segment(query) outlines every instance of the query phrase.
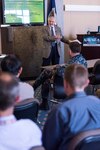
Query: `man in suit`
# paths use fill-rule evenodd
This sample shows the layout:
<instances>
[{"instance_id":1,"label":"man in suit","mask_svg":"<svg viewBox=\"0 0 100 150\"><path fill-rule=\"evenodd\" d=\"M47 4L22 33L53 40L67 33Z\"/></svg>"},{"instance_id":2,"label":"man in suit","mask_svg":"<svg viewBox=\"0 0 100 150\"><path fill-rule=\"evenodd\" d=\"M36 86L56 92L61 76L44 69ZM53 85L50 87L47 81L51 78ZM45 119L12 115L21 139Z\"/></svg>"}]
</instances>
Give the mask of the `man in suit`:
<instances>
[{"instance_id":1,"label":"man in suit","mask_svg":"<svg viewBox=\"0 0 100 150\"><path fill-rule=\"evenodd\" d=\"M55 17L53 16L49 16L48 19L48 26L46 26L43 30L43 39L44 43L43 56L43 64L41 65L46 66L52 64L52 65L59 64L61 49L61 41L67 43L69 43L68 40L65 39L62 35L61 30L56 24Z\"/></svg>"},{"instance_id":2,"label":"man in suit","mask_svg":"<svg viewBox=\"0 0 100 150\"><path fill-rule=\"evenodd\" d=\"M46 26L43 30L43 39L44 43L43 46L44 44L43 55L43 61L42 66L47 66L51 64L53 65L58 64L59 64L60 57L61 51L61 41L67 44L69 44L69 41L62 36L61 29L56 25L56 21L54 16L49 16L48 19L48 26ZM42 100L43 100L41 105L41 109L43 108L44 110L44 107L47 111L48 107L47 100L49 90L48 88L49 82L48 84L49 80L48 79L48 81L43 83L42 86L41 94L42 96Z\"/></svg>"}]
</instances>

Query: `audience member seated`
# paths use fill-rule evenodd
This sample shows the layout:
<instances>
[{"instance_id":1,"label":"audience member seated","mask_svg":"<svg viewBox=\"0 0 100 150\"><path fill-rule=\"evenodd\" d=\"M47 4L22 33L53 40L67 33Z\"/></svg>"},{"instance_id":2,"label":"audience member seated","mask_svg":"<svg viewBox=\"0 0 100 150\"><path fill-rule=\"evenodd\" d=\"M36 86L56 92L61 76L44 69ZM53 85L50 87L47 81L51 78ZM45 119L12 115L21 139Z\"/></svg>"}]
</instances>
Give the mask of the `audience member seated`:
<instances>
[{"instance_id":1,"label":"audience member seated","mask_svg":"<svg viewBox=\"0 0 100 150\"><path fill-rule=\"evenodd\" d=\"M2 71L6 72L11 73L17 77L19 78L19 77L22 72L23 68L22 69L22 64L20 60L17 56L13 55L7 55L1 62L1 67ZM34 90L32 86L27 83L23 82L20 81L19 84L20 100L22 100L30 98L34 98Z\"/></svg>"},{"instance_id":2,"label":"audience member seated","mask_svg":"<svg viewBox=\"0 0 100 150\"><path fill-rule=\"evenodd\" d=\"M69 56L71 57L69 61L68 60L68 64L74 64L72 63L80 64L86 67L87 67L87 63L86 59L82 56L83 55L79 53L81 53L81 44L77 41L73 41L75 42L70 42L69 47Z\"/></svg>"},{"instance_id":3,"label":"audience member seated","mask_svg":"<svg viewBox=\"0 0 100 150\"><path fill-rule=\"evenodd\" d=\"M54 71L55 73L56 69L55 67L55 71L53 70L44 70L36 80L33 86L35 90L39 85L43 84L42 85L42 89L41 92L42 98L41 109L47 110L49 109L48 102L49 92L50 84L50 80L49 80L52 76ZM80 52L81 52L81 45L79 41L77 40L78 41L73 41L69 43L69 56L71 57L67 64L65 64L65 66L69 64L73 64L74 63L83 65L83 66L87 67L87 62ZM61 69L63 73L65 68L57 65L57 71L59 70L61 73Z\"/></svg>"},{"instance_id":4,"label":"audience member seated","mask_svg":"<svg viewBox=\"0 0 100 150\"><path fill-rule=\"evenodd\" d=\"M88 73L87 69L83 66L78 64L71 64L73 65L69 65L65 70L64 77L64 87L66 92L68 96L67 101L59 105L51 111L44 127L42 141L43 139L43 144L46 150L66 150L69 142L76 134L83 131L90 130L98 128L100 128L100 101L97 97L93 96L87 96L84 91L85 87L87 86L89 82L88 77Z\"/></svg>"},{"instance_id":5,"label":"audience member seated","mask_svg":"<svg viewBox=\"0 0 100 150\"><path fill-rule=\"evenodd\" d=\"M13 111L15 103L15 102L19 100L19 85L18 78L17 78L14 76L7 73L2 72L1 74L0 72L0 150L28 150L33 147L36 146L40 146L42 145L41 138L41 132L37 125L33 122L31 120L27 119L16 120L15 116L13 115Z\"/></svg>"}]
</instances>

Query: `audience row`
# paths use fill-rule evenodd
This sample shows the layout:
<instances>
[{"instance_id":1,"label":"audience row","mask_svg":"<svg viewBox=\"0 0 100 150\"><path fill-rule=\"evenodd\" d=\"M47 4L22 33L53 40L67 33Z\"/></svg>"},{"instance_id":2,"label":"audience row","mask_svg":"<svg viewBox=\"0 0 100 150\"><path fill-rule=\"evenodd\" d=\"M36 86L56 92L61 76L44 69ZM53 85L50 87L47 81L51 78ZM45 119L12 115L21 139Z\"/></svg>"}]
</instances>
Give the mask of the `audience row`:
<instances>
[{"instance_id":1,"label":"audience row","mask_svg":"<svg viewBox=\"0 0 100 150\"><path fill-rule=\"evenodd\" d=\"M5 150L30 150L32 147L41 146L43 145L46 150L64 150L68 149L71 139L78 133L89 130L100 128L100 122L99 124L100 116L100 99L94 96L87 96L84 90L88 85L89 83L87 65L85 58L80 54L81 50L81 45L76 41L69 44L70 49L69 53L71 57L70 61L67 63L70 65L65 65L64 72L64 88L67 95L66 101L58 105L51 110L48 117L42 133L39 128L34 122L28 119L23 119L17 120L13 114L15 104L22 100L29 98L34 98L34 91L40 84L44 84L47 80L51 78L53 73L52 71L43 71L38 79L37 77L35 84L32 86L24 82L20 81L19 77L22 71L22 65L20 60L17 56L13 55L8 55L2 60L1 65L2 72L0 72L0 132L1 130L0 139L0 149ZM45 96L45 102L48 102L48 98L47 100ZM41 104L43 105L44 100Z\"/></svg>"}]
</instances>

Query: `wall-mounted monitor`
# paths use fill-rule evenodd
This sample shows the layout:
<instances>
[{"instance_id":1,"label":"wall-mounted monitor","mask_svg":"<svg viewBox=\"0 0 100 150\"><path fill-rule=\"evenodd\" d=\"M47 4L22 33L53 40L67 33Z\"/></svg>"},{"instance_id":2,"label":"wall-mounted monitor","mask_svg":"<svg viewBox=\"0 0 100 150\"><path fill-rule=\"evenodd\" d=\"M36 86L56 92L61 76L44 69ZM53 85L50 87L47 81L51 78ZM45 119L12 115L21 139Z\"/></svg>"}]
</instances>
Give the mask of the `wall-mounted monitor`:
<instances>
[{"instance_id":1,"label":"wall-mounted monitor","mask_svg":"<svg viewBox=\"0 0 100 150\"><path fill-rule=\"evenodd\" d=\"M3 16L3 24L17 25L21 25L26 24L36 25L38 24L43 25L45 21L44 18L45 18L44 14L45 16L44 0L2 0Z\"/></svg>"},{"instance_id":2,"label":"wall-mounted monitor","mask_svg":"<svg viewBox=\"0 0 100 150\"><path fill-rule=\"evenodd\" d=\"M84 36L83 37L83 46L100 46L100 35L96 36L98 35L86 35Z\"/></svg>"}]
</instances>

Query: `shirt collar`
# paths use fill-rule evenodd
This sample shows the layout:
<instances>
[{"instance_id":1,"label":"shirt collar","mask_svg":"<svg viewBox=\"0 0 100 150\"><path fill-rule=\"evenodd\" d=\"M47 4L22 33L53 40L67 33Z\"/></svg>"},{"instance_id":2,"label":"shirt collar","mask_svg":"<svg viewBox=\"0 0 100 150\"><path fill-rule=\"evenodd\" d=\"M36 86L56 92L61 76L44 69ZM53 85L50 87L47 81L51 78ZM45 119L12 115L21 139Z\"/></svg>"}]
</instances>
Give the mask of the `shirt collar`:
<instances>
[{"instance_id":1,"label":"shirt collar","mask_svg":"<svg viewBox=\"0 0 100 150\"><path fill-rule=\"evenodd\" d=\"M9 124L13 123L17 120L16 119L14 115L8 115L10 116L0 117L0 125Z\"/></svg>"},{"instance_id":2,"label":"shirt collar","mask_svg":"<svg viewBox=\"0 0 100 150\"><path fill-rule=\"evenodd\" d=\"M50 29L55 27L53 26L55 25L49 26L50 28Z\"/></svg>"},{"instance_id":3,"label":"shirt collar","mask_svg":"<svg viewBox=\"0 0 100 150\"><path fill-rule=\"evenodd\" d=\"M74 58L79 57L83 55L80 54L76 54L78 55L71 57Z\"/></svg>"},{"instance_id":4,"label":"shirt collar","mask_svg":"<svg viewBox=\"0 0 100 150\"><path fill-rule=\"evenodd\" d=\"M67 97L67 99L78 98L78 97L82 97L86 96L86 94L83 90L83 92L76 92Z\"/></svg>"}]
</instances>

